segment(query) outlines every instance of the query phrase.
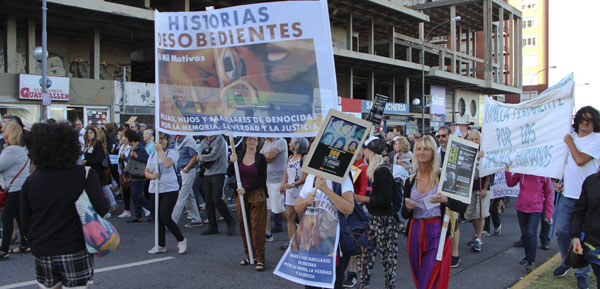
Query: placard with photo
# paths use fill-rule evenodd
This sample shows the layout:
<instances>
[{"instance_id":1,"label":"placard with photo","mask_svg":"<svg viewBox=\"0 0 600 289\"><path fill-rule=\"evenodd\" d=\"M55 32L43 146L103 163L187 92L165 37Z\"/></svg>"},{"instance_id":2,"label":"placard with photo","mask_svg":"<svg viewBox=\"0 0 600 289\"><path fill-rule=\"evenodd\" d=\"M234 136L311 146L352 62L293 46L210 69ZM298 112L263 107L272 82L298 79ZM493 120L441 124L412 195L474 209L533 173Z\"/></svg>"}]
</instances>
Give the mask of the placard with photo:
<instances>
[{"instance_id":1,"label":"placard with photo","mask_svg":"<svg viewBox=\"0 0 600 289\"><path fill-rule=\"evenodd\" d=\"M366 121L335 110L330 110L314 141L309 151L308 160L303 164L302 171L337 182L342 183L347 175L355 159L355 153L362 145L367 137L372 124Z\"/></svg>"},{"instance_id":2,"label":"placard with photo","mask_svg":"<svg viewBox=\"0 0 600 289\"><path fill-rule=\"evenodd\" d=\"M476 143L451 135L450 134L441 174L441 179L438 186L438 190L448 197L462 202L467 204L471 203L472 186L474 178L479 147Z\"/></svg>"}]
</instances>

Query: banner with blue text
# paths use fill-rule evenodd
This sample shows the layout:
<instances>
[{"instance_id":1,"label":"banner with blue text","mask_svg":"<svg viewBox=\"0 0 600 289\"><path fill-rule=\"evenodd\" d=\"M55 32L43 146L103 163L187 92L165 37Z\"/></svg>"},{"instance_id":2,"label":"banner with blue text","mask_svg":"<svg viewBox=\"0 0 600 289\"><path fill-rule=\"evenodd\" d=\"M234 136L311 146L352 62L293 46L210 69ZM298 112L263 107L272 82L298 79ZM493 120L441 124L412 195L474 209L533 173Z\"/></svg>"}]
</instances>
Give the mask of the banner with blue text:
<instances>
[{"instance_id":1,"label":"banner with blue text","mask_svg":"<svg viewBox=\"0 0 600 289\"><path fill-rule=\"evenodd\" d=\"M329 109L337 107L337 91L327 1L291 1L253 4L204 11L155 13L156 87L156 114L160 130L171 134L210 135L226 133L238 136L314 136Z\"/></svg>"},{"instance_id":2,"label":"banner with blue text","mask_svg":"<svg viewBox=\"0 0 600 289\"><path fill-rule=\"evenodd\" d=\"M519 104L507 104L498 102L488 97L485 102L481 146L481 150L486 153L480 166L480 176L486 176L503 169L509 164L511 172L515 172L555 178L562 178L568 149L563 140L564 136L569 133L572 121L574 80L572 73L564 78L557 84L551 87L535 98Z\"/></svg>"}]
</instances>

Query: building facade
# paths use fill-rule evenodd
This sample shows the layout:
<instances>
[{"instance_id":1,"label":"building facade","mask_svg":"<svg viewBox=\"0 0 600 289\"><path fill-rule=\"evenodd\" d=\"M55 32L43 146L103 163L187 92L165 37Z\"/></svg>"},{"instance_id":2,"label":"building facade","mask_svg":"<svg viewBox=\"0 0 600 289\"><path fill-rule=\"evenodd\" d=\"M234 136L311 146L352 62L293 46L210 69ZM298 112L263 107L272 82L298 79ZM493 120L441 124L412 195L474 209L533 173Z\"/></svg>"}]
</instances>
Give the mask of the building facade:
<instances>
[{"instance_id":1,"label":"building facade","mask_svg":"<svg viewBox=\"0 0 600 289\"><path fill-rule=\"evenodd\" d=\"M523 81L521 46L521 11L501 0L448 0L431 2L400 0L328 0L338 91L342 111L364 113L375 94L386 94L391 98L386 113L387 126L402 125L411 131L422 130L424 116L426 133L446 123L468 125L479 124L481 102L484 96L511 94L520 94ZM48 75L69 78L69 101L53 101L50 116L58 120L81 118L93 123L99 114L110 121L123 122L134 116L139 122L153 123L154 106L154 61L153 8L162 11L198 11L210 6L218 8L266 1L196 0L158 1L151 0L139 1L48 0ZM19 98L20 74L37 75L41 73L40 64L34 60L31 51L41 43L41 6L39 0L8 1L0 16L3 32L0 38L2 61L0 65L0 114L9 113L20 114L33 123L39 115L40 101ZM462 20L449 22L434 30L434 26L460 15ZM422 93L427 96L425 112L420 106ZM421 72L425 71L425 91L421 89ZM424 51L424 67L421 61L421 51Z\"/></svg>"}]
</instances>

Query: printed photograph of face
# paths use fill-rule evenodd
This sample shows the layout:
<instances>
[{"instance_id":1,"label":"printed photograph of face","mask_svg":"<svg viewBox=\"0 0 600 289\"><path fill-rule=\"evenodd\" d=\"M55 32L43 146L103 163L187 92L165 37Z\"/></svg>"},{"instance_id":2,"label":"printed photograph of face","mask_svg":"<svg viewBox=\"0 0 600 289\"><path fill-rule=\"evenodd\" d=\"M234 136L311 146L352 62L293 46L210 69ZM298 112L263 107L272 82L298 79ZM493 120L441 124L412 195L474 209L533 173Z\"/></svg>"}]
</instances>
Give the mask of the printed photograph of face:
<instances>
[{"instance_id":1,"label":"printed photograph of face","mask_svg":"<svg viewBox=\"0 0 600 289\"><path fill-rule=\"evenodd\" d=\"M302 39L233 47L178 51L159 49L160 60L168 57L171 61L159 61L160 76L159 76L161 111L173 115L192 116L205 115L252 116L262 110L268 111L268 115L288 115L292 112L304 111L311 114L313 110L313 96L319 87L314 44L313 39Z\"/></svg>"},{"instance_id":2,"label":"printed photograph of face","mask_svg":"<svg viewBox=\"0 0 600 289\"><path fill-rule=\"evenodd\" d=\"M322 255L333 256L338 222L331 214L324 210L315 209L313 210L318 211L318 215L304 215L297 230L292 241L291 251L314 255Z\"/></svg>"},{"instance_id":3,"label":"printed photograph of face","mask_svg":"<svg viewBox=\"0 0 600 289\"><path fill-rule=\"evenodd\" d=\"M354 153L358 147L358 144L362 138L366 130L364 127L346 121L335 117L332 117L321 138L320 143L334 148L340 150L351 153Z\"/></svg>"}]
</instances>

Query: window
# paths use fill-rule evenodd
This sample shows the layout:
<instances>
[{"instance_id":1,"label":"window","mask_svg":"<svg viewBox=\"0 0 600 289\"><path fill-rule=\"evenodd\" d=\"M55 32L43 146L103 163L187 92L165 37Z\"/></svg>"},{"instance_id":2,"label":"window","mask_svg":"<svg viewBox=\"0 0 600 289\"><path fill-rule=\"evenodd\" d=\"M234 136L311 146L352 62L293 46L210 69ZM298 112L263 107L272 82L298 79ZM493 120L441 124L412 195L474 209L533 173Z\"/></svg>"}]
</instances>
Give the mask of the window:
<instances>
[{"instance_id":1,"label":"window","mask_svg":"<svg viewBox=\"0 0 600 289\"><path fill-rule=\"evenodd\" d=\"M458 104L459 115L462 117L465 115L466 111L466 104L464 99L462 98L460 98Z\"/></svg>"},{"instance_id":2,"label":"window","mask_svg":"<svg viewBox=\"0 0 600 289\"><path fill-rule=\"evenodd\" d=\"M477 113L478 108L477 104L475 100L471 100L470 105L470 113L472 117L475 117Z\"/></svg>"},{"instance_id":3,"label":"window","mask_svg":"<svg viewBox=\"0 0 600 289\"><path fill-rule=\"evenodd\" d=\"M536 3L529 3L527 4L523 4L522 6L522 10L535 9L536 7Z\"/></svg>"},{"instance_id":4,"label":"window","mask_svg":"<svg viewBox=\"0 0 600 289\"><path fill-rule=\"evenodd\" d=\"M525 47L535 47L537 46L536 41L537 37L535 36L525 36L523 39L522 46Z\"/></svg>"},{"instance_id":5,"label":"window","mask_svg":"<svg viewBox=\"0 0 600 289\"><path fill-rule=\"evenodd\" d=\"M525 18L523 21L523 29L533 28L536 27L536 21L535 17L528 17L530 18Z\"/></svg>"}]
</instances>

